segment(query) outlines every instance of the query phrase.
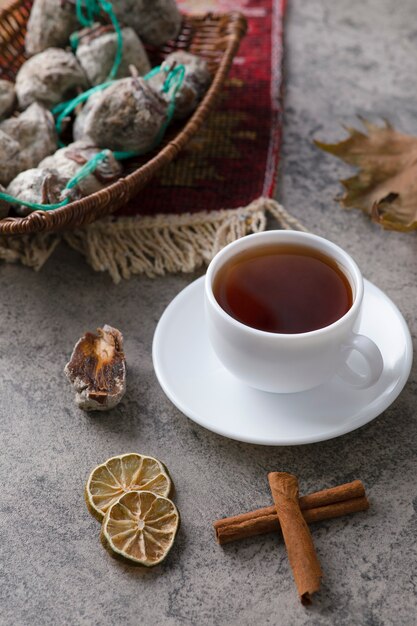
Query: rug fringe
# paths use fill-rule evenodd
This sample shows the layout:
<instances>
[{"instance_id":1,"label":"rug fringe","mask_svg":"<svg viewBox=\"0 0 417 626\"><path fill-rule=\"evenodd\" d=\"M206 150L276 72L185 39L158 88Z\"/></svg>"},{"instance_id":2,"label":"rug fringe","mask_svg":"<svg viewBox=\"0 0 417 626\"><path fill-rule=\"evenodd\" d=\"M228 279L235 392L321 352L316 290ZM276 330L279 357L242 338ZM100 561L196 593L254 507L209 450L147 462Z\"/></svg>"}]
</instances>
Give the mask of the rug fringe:
<instances>
[{"instance_id":1,"label":"rug fringe","mask_svg":"<svg viewBox=\"0 0 417 626\"><path fill-rule=\"evenodd\" d=\"M218 251L227 244L248 234L266 230L268 215L276 220L280 229L307 230L277 202L269 198L260 197L245 207L208 212L204 211L191 214L169 215L163 214L133 218L128 217L116 218L110 217L95 222L84 228L58 235L50 233L40 233L30 236L0 238L0 259L9 262L19 262L36 270L40 270L61 240L65 241L73 248L81 253L94 270L108 272L115 284L136 274L144 274L150 277L178 272L191 272L208 263Z\"/></svg>"},{"instance_id":2,"label":"rug fringe","mask_svg":"<svg viewBox=\"0 0 417 626\"><path fill-rule=\"evenodd\" d=\"M109 218L95 222L86 228L64 234L63 238L71 246L83 254L95 271L108 271L114 282L118 283L122 278L127 279L136 274L144 274L150 277L178 272L192 272L210 261L217 252L228 243L248 234L265 230L268 214L276 219L281 228L305 230L299 222L287 213L279 203L269 198L259 198L246 207L216 211L209 213L205 211L193 214L147 216L135 218L119 218L115 221Z\"/></svg>"}]
</instances>

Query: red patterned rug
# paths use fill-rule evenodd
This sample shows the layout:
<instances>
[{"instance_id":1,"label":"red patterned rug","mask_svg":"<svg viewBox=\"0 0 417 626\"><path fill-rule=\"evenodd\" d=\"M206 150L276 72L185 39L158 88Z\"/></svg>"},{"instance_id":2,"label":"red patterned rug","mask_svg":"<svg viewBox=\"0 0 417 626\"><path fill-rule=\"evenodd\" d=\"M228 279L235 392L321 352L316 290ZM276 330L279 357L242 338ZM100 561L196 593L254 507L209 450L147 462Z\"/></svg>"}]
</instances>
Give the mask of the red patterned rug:
<instances>
[{"instance_id":1,"label":"red patterned rug","mask_svg":"<svg viewBox=\"0 0 417 626\"><path fill-rule=\"evenodd\" d=\"M258 197L273 195L278 161L281 132L282 41L285 0L185 0L178 2L182 12L235 11L244 13L248 21L248 31L241 44L224 91L215 111L210 116L207 124L189 145L185 151L143 190L137 200L121 211L118 215L128 215L164 213L179 213L239 207Z\"/></svg>"},{"instance_id":2,"label":"red patterned rug","mask_svg":"<svg viewBox=\"0 0 417 626\"><path fill-rule=\"evenodd\" d=\"M286 0L178 0L182 12L195 13L218 12L235 10L244 13L248 22L248 31L236 56L223 94L204 127L190 143L185 151L142 191L138 197L117 214L78 230L61 235L41 234L29 238L0 240L0 258L11 261L18 260L37 269L41 267L61 239L81 252L96 271L108 271L115 282L138 273L154 276L169 272L192 271L210 260L217 250L230 241L249 233L265 229L267 213L272 213L284 228L301 228L273 199L281 138L281 104L283 37L283 23Z\"/></svg>"}]
</instances>

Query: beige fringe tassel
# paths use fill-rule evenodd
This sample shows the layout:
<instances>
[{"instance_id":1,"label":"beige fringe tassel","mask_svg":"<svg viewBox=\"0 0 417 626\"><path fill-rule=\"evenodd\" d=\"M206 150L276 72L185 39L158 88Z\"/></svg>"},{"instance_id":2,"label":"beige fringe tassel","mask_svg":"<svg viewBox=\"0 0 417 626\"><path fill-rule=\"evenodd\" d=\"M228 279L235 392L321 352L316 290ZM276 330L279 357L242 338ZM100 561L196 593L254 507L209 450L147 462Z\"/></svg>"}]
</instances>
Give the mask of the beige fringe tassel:
<instances>
[{"instance_id":1,"label":"beige fringe tassel","mask_svg":"<svg viewBox=\"0 0 417 626\"><path fill-rule=\"evenodd\" d=\"M144 274L150 277L176 272L192 272L210 261L217 251L230 242L250 233L266 230L268 215L274 218L282 229L306 230L297 220L287 213L279 203L269 198L259 198L246 207L191 214L149 216L134 218L119 218L115 220L111 217L100 220L82 229L57 235L38 234L30 238L3 238L0 242L0 257L7 261L19 260L37 270L41 268L61 239L83 254L94 270L108 272L117 284L122 278L127 279L136 274Z\"/></svg>"}]
</instances>

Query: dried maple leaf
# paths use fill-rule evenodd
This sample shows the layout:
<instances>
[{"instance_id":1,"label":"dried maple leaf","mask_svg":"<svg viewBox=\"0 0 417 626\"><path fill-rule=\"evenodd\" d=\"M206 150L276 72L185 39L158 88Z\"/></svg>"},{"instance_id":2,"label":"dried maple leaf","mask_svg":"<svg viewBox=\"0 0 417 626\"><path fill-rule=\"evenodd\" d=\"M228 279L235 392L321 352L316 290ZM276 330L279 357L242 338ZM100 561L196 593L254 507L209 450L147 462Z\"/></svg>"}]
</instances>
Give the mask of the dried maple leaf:
<instances>
[{"instance_id":1,"label":"dried maple leaf","mask_svg":"<svg viewBox=\"0 0 417 626\"><path fill-rule=\"evenodd\" d=\"M357 207L370 215L373 220L387 229L406 231L417 229L417 137L398 133L387 121L382 127L360 118L368 134L354 128L346 128L350 135L347 139L335 144L328 144L317 141L314 142L319 148L336 156L351 165L358 167L359 173L341 182L347 192L339 200L345 208Z\"/></svg>"}]
</instances>

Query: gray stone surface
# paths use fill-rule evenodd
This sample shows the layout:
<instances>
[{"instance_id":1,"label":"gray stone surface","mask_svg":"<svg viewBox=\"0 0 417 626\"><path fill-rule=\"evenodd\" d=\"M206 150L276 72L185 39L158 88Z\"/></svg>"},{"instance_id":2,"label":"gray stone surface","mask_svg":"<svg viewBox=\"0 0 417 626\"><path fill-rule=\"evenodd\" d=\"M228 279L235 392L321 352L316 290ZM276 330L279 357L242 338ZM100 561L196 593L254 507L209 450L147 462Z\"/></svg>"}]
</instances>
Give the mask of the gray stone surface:
<instances>
[{"instance_id":1,"label":"gray stone surface","mask_svg":"<svg viewBox=\"0 0 417 626\"><path fill-rule=\"evenodd\" d=\"M222 438L195 425L172 406L158 386L151 364L151 342L155 326L167 303L196 276L179 276L153 280L140 277L115 287L107 276L94 274L76 253L62 248L39 274L18 266L0 266L0 421L2 449L0 460L1 625L178 625L182 624L227 625L411 625L417 622L416 480L417 464L416 366L402 395L384 414L364 428L335 440L307 446L280 448L245 445ZM416 236L383 232L359 212L343 212L333 199L339 191L338 179L348 174L350 169L313 148L312 138L335 139L343 136L340 123L351 124L356 114L388 117L403 131L417 133L417 53L416 7L414 0L322 1L292 0L287 18L286 109L279 199L312 230L344 246L355 257L366 275L396 301L416 338ZM109 557L99 543L99 525L87 512L83 498L84 484L90 470L110 455L134 450L157 456L169 466L177 488L176 500L182 515L181 530L169 559L156 569L143 572L120 564ZM280 537L264 536L221 549L214 541L211 523L215 518L263 505L269 501L266 473L272 469L285 469L300 475L303 493L360 477L364 481L373 506L368 513L316 525L312 532L325 575L322 590L310 610L299 605ZM105 415L90 416L77 409L62 370L80 333L106 322L124 331L129 368L127 396L118 408Z\"/></svg>"}]
</instances>

